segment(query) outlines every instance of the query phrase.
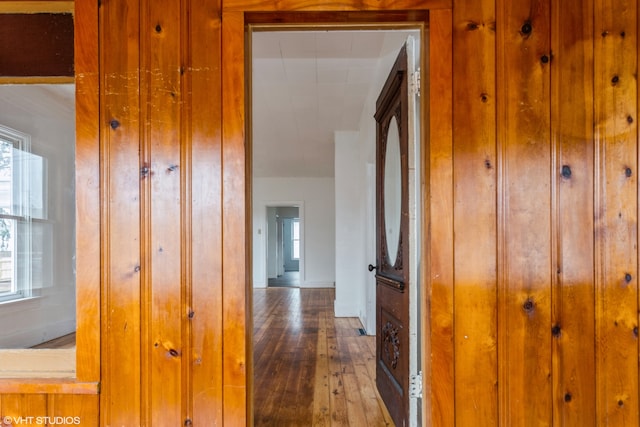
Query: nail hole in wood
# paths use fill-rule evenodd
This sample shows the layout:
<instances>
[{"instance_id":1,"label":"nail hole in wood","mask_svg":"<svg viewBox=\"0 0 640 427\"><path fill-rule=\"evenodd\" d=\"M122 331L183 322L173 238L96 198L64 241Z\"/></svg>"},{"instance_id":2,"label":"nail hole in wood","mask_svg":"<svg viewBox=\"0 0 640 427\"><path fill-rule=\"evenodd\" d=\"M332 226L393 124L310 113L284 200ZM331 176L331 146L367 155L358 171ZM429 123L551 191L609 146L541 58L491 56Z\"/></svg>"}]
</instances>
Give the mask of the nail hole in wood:
<instances>
[{"instance_id":1,"label":"nail hole in wood","mask_svg":"<svg viewBox=\"0 0 640 427\"><path fill-rule=\"evenodd\" d=\"M625 170L625 176L628 178L632 176L632 169L628 167Z\"/></svg>"}]
</instances>

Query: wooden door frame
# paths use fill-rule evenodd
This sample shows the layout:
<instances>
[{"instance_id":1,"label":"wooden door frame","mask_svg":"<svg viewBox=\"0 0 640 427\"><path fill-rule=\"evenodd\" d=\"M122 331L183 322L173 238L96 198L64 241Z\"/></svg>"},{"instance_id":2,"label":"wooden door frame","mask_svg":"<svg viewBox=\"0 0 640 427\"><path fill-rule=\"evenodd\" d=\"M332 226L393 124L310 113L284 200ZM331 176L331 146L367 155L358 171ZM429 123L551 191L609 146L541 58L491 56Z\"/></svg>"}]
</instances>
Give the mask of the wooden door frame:
<instances>
[{"instance_id":1,"label":"wooden door frame","mask_svg":"<svg viewBox=\"0 0 640 427\"><path fill-rule=\"evenodd\" d=\"M223 317L225 337L222 362L233 369L225 369L224 388L226 407L224 419L246 419L252 426L253 416L252 317L251 230L251 142L248 130L251 118L247 66L249 49L246 37L248 25L268 25L319 27L360 27L367 25L422 23L429 29L428 45L423 31L420 43L423 74L423 93L421 97L421 150L422 178L421 223L423 238L420 244L420 272L422 292L419 305L422 336L420 354L425 390L422 402L422 424L430 426L434 411L439 412L440 402L446 401L448 393L432 387L432 367L438 364L439 378L453 377L453 363L447 356L437 359L431 355L431 347L452 340L450 328L452 314L448 307L434 308L429 305L434 293L431 255L436 236L432 236L430 226L432 217L452 212L451 190L452 151L452 2L448 0L385 0L374 2L365 1L361 9L356 9L347 1L332 2L330 6L312 5L294 0L275 2L257 2L250 0L231 0L223 3L222 19L222 133L223 223L223 234L245 237L223 241L224 307ZM444 195L436 202L431 200L434 186L442 187L436 193ZM445 268L445 260L436 260L436 268ZM442 283L449 275L444 274L437 282ZM452 292L440 286L437 292ZM448 348L452 344L445 344L445 355ZM244 198L232 196L244 193ZM436 322L431 322L436 316L441 316ZM428 71L423 65L429 61ZM443 300L451 301L446 294Z\"/></svg>"}]
</instances>

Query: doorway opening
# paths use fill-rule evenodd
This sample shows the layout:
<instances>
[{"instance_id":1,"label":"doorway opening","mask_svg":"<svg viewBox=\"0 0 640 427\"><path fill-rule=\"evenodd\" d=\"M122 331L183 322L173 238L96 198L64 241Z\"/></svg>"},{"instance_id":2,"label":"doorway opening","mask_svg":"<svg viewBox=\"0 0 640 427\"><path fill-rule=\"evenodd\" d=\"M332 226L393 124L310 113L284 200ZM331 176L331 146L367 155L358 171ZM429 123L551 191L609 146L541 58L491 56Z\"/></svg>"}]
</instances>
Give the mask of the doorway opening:
<instances>
[{"instance_id":1,"label":"doorway opening","mask_svg":"<svg viewBox=\"0 0 640 427\"><path fill-rule=\"evenodd\" d=\"M300 267L304 260L301 249L304 242L302 238L302 223L300 215L300 206L266 206L266 217L267 223L265 240L266 244L267 287L299 287L301 283L301 276Z\"/></svg>"},{"instance_id":2,"label":"doorway opening","mask_svg":"<svg viewBox=\"0 0 640 427\"><path fill-rule=\"evenodd\" d=\"M329 289L333 304L331 316L339 329L345 319L358 337L363 329L375 336L375 276L367 271L367 264L375 262L375 230L371 226L375 221L375 144L376 126L374 118L376 99L399 50L410 34L422 41L424 29L419 26L395 26L385 27L286 28L275 26L250 26L250 132L252 159L252 230L254 301L254 315L259 311L256 304L276 298L281 301L283 294L265 294L261 288L268 292L273 274L284 276L288 269L278 256L279 249L284 257L285 230L292 226L282 221L270 232L269 222L279 223L278 204L272 200L297 200L296 204L304 207L305 220L298 225L303 238L299 242L298 293L286 297L283 301L292 301L293 312L287 312L293 323L280 328L290 332L319 329L319 324L304 324L305 317L294 313L313 311L304 301L326 300L327 295L310 292ZM262 363L264 351L277 351L259 341L268 333L263 326L264 319L254 317L254 397L254 414L256 425L275 417L262 411L268 410L283 416L291 416L285 397L305 394L311 398L310 410L328 411L329 416L342 416L339 403L334 404L328 393L326 400L305 388L317 383L318 368L316 355L323 355L321 346L313 348L317 354L294 357L294 362L306 367L301 374L284 373L299 378L293 382L271 364ZM256 395L258 389L264 390L265 376L270 376L281 396L274 398ZM375 390L375 375L364 369L361 374L366 372ZM417 422L417 406L413 406L413 419ZM292 406L303 407L307 404L296 401ZM413 361L417 368L417 345ZM276 248L270 257L270 245ZM278 408L272 407L275 401L280 402Z\"/></svg>"}]
</instances>

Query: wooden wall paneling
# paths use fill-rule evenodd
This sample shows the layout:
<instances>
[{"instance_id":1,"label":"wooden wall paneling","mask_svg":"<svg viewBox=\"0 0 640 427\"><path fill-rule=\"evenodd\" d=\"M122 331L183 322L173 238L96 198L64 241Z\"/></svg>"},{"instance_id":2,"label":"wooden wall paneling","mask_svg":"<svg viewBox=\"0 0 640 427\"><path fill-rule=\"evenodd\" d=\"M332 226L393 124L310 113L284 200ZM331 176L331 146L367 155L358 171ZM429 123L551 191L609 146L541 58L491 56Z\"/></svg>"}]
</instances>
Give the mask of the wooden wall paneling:
<instances>
[{"instance_id":1,"label":"wooden wall paneling","mask_svg":"<svg viewBox=\"0 0 640 427\"><path fill-rule=\"evenodd\" d=\"M221 79L221 30L220 1L191 0L189 33L190 57L186 73L189 79L191 110L190 114L191 154L191 221L192 245L191 249L192 271L192 359L192 413L194 425L209 423L213 425L222 425L223 402L222 385L223 381L222 276L222 228L221 134L222 130Z\"/></svg>"},{"instance_id":2,"label":"wooden wall paneling","mask_svg":"<svg viewBox=\"0 0 640 427\"><path fill-rule=\"evenodd\" d=\"M496 263L496 163L495 16L495 0L485 0L480 2L458 2L454 11L454 56L453 73L455 80L453 85L454 195L454 232L455 270L454 274L455 380L456 424L495 426L498 420L497 375L497 294Z\"/></svg>"},{"instance_id":3,"label":"wooden wall paneling","mask_svg":"<svg viewBox=\"0 0 640 427\"><path fill-rule=\"evenodd\" d=\"M2 425L5 425L4 420L7 418L11 419L13 425L28 426L37 426L44 423L37 423L37 417L42 417L47 416L47 395L43 394L6 394L2 396L0 409L2 409Z\"/></svg>"},{"instance_id":4,"label":"wooden wall paneling","mask_svg":"<svg viewBox=\"0 0 640 427\"><path fill-rule=\"evenodd\" d=\"M245 176L245 119L244 20L244 14L240 12L222 12L222 62L224 66L222 73L222 226L223 310L222 314L224 343L223 352L223 402L224 406L223 423L231 425L245 425L250 415L246 413L249 408L247 390L247 340L251 339L246 313L250 312L245 262L247 258L246 247L245 193L246 189Z\"/></svg>"},{"instance_id":5,"label":"wooden wall paneling","mask_svg":"<svg viewBox=\"0 0 640 427\"><path fill-rule=\"evenodd\" d=\"M550 153L550 19L550 1L536 0L513 3L505 0L501 0L497 2L498 42L497 58L498 128L498 211L499 342L499 399L500 423L505 426L530 425L548 425L552 424L551 385L551 273L553 268L551 256L550 191L551 164Z\"/></svg>"},{"instance_id":6,"label":"wooden wall paneling","mask_svg":"<svg viewBox=\"0 0 640 427\"><path fill-rule=\"evenodd\" d=\"M192 291L192 244L192 195L191 191L192 161L191 115L192 111L190 76L187 70L191 61L190 40L190 17L192 13L192 4L187 1L180 3L180 49L181 53L179 71L181 92L180 125L180 204L181 264L180 283L182 320L181 325L181 400L181 414L183 425L193 424L192 403L193 396L192 371L193 349L191 325L193 316Z\"/></svg>"},{"instance_id":7,"label":"wooden wall paneling","mask_svg":"<svg viewBox=\"0 0 640 427\"><path fill-rule=\"evenodd\" d=\"M0 59L0 76L15 76L22 77L45 76L63 76L74 77L74 21L72 13L14 13L10 14L0 13Z\"/></svg>"},{"instance_id":8,"label":"wooden wall paneling","mask_svg":"<svg viewBox=\"0 0 640 427\"><path fill-rule=\"evenodd\" d=\"M337 0L326 1L308 0L282 0L275 2L271 0L224 0L223 7L225 11L251 12L252 11L268 12L281 11L355 11L359 10L366 11L411 10L444 9L450 9L452 6L452 0Z\"/></svg>"},{"instance_id":9,"label":"wooden wall paneling","mask_svg":"<svg viewBox=\"0 0 640 427\"><path fill-rule=\"evenodd\" d=\"M48 395L48 403L47 414L52 420L51 425L78 425L84 427L99 426L99 397L96 395Z\"/></svg>"},{"instance_id":10,"label":"wooden wall paneling","mask_svg":"<svg viewBox=\"0 0 640 427\"><path fill-rule=\"evenodd\" d=\"M79 381L100 381L100 293L101 252L100 241L94 236L100 236L101 224L100 172L99 105L98 7L97 2L78 2L75 8L74 21L75 46L76 122L76 293L77 307L82 307L76 314L76 376Z\"/></svg>"},{"instance_id":11,"label":"wooden wall paneling","mask_svg":"<svg viewBox=\"0 0 640 427\"><path fill-rule=\"evenodd\" d=\"M452 113L453 109L452 90L452 63L453 59L452 38L452 14L450 10L430 11L429 32L429 94L427 108L429 116L428 142L423 151L424 158L426 186L423 229L425 233L425 255L428 265L425 272L426 282L422 305L427 308L423 315L423 340L425 363L425 409L423 413L423 425L453 426L455 421L454 395L453 298L454 266L453 249L453 164Z\"/></svg>"},{"instance_id":12,"label":"wooden wall paneling","mask_svg":"<svg viewBox=\"0 0 640 427\"><path fill-rule=\"evenodd\" d=\"M140 51L139 28L140 18L138 1L134 0L123 2L103 2L100 8L100 85L101 117L100 121L102 202L103 229L101 233L103 282L102 305L102 358L101 425L141 425L141 356L140 351L141 305L140 285L142 269L140 247L140 190L141 168L139 153L140 127L139 87Z\"/></svg>"},{"instance_id":13,"label":"wooden wall paneling","mask_svg":"<svg viewBox=\"0 0 640 427\"><path fill-rule=\"evenodd\" d=\"M637 29L638 22L637 1L612 2L595 0L594 100L596 159L595 189L596 287L596 412L598 425L634 425L638 423L638 270L637 234L638 202L637 66L638 56Z\"/></svg>"},{"instance_id":14,"label":"wooden wall paneling","mask_svg":"<svg viewBox=\"0 0 640 427\"><path fill-rule=\"evenodd\" d=\"M143 287L145 306L143 336L143 356L149 362L144 364L143 382L148 425L182 425L182 355L184 350L182 340L182 323L187 314L182 297L183 244L182 231L182 165L181 146L189 142L182 140L181 108L182 104L181 71L181 2L174 0L151 0L141 2L143 14L141 22L142 74L141 98L144 133L141 152L143 164L149 165L149 173L142 181L143 207L143 249L145 256L143 267L147 272Z\"/></svg>"},{"instance_id":15,"label":"wooden wall paneling","mask_svg":"<svg viewBox=\"0 0 640 427\"><path fill-rule=\"evenodd\" d=\"M594 257L594 236L589 231L594 227L593 182L593 34L593 1L585 0L579 8L564 2L553 2L552 19L551 103L552 133L551 137L552 173L552 240L553 266L556 274L552 276L552 351L553 415L554 425L595 425L595 352L593 344L595 340Z\"/></svg>"}]
</instances>

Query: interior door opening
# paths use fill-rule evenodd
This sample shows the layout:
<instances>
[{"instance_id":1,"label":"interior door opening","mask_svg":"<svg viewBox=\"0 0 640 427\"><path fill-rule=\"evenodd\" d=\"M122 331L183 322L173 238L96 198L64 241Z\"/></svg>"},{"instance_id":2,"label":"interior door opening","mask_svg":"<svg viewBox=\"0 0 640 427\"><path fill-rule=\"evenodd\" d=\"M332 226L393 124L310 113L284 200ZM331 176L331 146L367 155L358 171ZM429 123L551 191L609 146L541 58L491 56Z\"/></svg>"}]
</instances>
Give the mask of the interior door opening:
<instances>
[{"instance_id":1,"label":"interior door opening","mask_svg":"<svg viewBox=\"0 0 640 427\"><path fill-rule=\"evenodd\" d=\"M275 228L282 238L270 231L269 223L279 217L275 200L284 201L296 200L295 205L301 206L299 229L299 285L302 292L313 289L330 289L333 293L333 313L336 318L354 319L371 335L375 334L375 277L365 269L375 251L375 231L370 225L375 222L375 180L371 172L375 170L375 101L399 50L409 35L420 41L425 30L418 25L385 27L364 25L360 27L308 27L250 26L250 84L249 134L251 142L252 258L254 296L257 289L270 287L271 276L296 271L279 262L278 249L284 257L285 248L277 242L290 241L284 235L286 225ZM263 375L275 376L276 372L263 372L256 361L254 376L255 391L264 382ZM264 408L254 400L255 425L260 425ZM413 368L418 369L418 348L414 346ZM413 425L418 423L417 410L414 406ZM264 347L254 340L256 352ZM271 247L275 247L275 255L269 253ZM254 318L254 325L262 320ZM262 355L254 354L255 361Z\"/></svg>"}]
</instances>

